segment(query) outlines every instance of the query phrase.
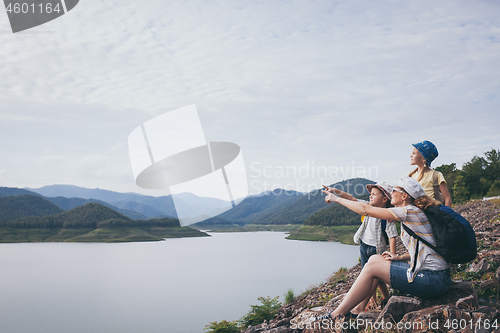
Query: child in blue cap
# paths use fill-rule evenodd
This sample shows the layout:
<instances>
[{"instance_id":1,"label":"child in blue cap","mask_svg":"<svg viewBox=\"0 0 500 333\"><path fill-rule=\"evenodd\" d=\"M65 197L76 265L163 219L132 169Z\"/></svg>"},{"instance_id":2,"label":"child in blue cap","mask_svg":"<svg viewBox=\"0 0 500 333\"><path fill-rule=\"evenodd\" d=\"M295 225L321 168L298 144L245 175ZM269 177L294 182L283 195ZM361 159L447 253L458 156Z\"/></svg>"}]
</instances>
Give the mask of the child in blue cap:
<instances>
[{"instance_id":1,"label":"child in blue cap","mask_svg":"<svg viewBox=\"0 0 500 333\"><path fill-rule=\"evenodd\" d=\"M417 165L416 169L409 173L409 176L417 180L425 190L426 195L439 201L449 207L451 207L452 201L446 183L445 179L441 172L436 171L430 168L432 161L439 155L436 146L431 142L426 140L412 145L414 146L410 157L411 161L410 165Z\"/></svg>"}]
</instances>

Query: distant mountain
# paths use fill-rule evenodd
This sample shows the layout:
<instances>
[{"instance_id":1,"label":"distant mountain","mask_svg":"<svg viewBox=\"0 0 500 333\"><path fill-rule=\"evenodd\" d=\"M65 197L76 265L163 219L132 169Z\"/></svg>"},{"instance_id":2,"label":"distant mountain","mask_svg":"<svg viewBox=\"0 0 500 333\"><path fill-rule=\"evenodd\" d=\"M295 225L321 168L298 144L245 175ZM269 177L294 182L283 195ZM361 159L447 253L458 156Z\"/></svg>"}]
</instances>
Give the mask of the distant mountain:
<instances>
[{"instance_id":1,"label":"distant mountain","mask_svg":"<svg viewBox=\"0 0 500 333\"><path fill-rule=\"evenodd\" d=\"M89 189L71 185L51 185L36 189L32 189L28 188L28 190L35 192L47 197L56 197L60 196L68 198L72 198L76 197L86 199L93 199L102 201L122 209L131 210L147 216L158 216L164 215L177 217L176 210L171 195L158 197L149 196L133 193L122 193L99 189ZM229 204L223 200L212 198L201 198L189 193L177 194L177 203L185 208L183 211L188 211L191 215L190 217L201 215L205 207L218 208ZM197 198L196 205L190 204L193 200L193 196Z\"/></svg>"},{"instance_id":2,"label":"distant mountain","mask_svg":"<svg viewBox=\"0 0 500 333\"><path fill-rule=\"evenodd\" d=\"M216 224L243 224L253 223L252 222L259 217L267 213L277 210L294 202L304 195L303 193L292 191L288 191L280 189L273 190L254 196L250 196L244 199L243 201L233 208L215 217L196 224L197 227L204 226L210 226Z\"/></svg>"},{"instance_id":3,"label":"distant mountain","mask_svg":"<svg viewBox=\"0 0 500 333\"><path fill-rule=\"evenodd\" d=\"M65 210L37 195L23 194L25 195L8 196L0 197L0 223L32 216L40 217L62 213ZM9 193L16 193L15 190Z\"/></svg>"},{"instance_id":4,"label":"distant mountain","mask_svg":"<svg viewBox=\"0 0 500 333\"><path fill-rule=\"evenodd\" d=\"M9 196L16 196L28 194L29 195L41 196L41 195L35 192L24 189L17 188L1 187L0 188L0 197Z\"/></svg>"},{"instance_id":5,"label":"distant mountain","mask_svg":"<svg viewBox=\"0 0 500 333\"><path fill-rule=\"evenodd\" d=\"M150 218L150 217L137 212L132 210L122 209L110 204L103 201L98 200L94 199L70 198L62 197L44 197L44 198L60 207L65 210L70 210L77 207L82 206L88 203L98 203L109 208L114 210L132 219L137 220L142 220Z\"/></svg>"},{"instance_id":6,"label":"distant mountain","mask_svg":"<svg viewBox=\"0 0 500 333\"><path fill-rule=\"evenodd\" d=\"M329 208L330 205L326 204L324 200L325 195L318 189L300 197L299 199L279 209L271 211L256 218L252 223L255 224L301 224L315 213L321 210ZM356 196L368 193L365 186L376 182L362 178L355 178L329 185L331 187L336 187L346 192Z\"/></svg>"},{"instance_id":7,"label":"distant mountain","mask_svg":"<svg viewBox=\"0 0 500 333\"><path fill-rule=\"evenodd\" d=\"M27 188L29 190L40 194L47 197L56 197L60 196L68 198L73 198L94 199L99 200L110 203L115 202L113 201L128 200L135 201L137 197L141 197L144 195L133 193L123 193L115 192L107 190L99 189L90 189L76 186L72 185L49 185L37 189Z\"/></svg>"},{"instance_id":8,"label":"distant mountain","mask_svg":"<svg viewBox=\"0 0 500 333\"><path fill-rule=\"evenodd\" d=\"M114 206L120 209L124 209L134 211L142 215L151 217L156 216L160 216L164 215L164 216L168 217L165 213L149 205L147 205L140 203L132 201L117 201L113 203L113 207ZM176 217L173 215L176 215L175 210L170 217Z\"/></svg>"}]
</instances>

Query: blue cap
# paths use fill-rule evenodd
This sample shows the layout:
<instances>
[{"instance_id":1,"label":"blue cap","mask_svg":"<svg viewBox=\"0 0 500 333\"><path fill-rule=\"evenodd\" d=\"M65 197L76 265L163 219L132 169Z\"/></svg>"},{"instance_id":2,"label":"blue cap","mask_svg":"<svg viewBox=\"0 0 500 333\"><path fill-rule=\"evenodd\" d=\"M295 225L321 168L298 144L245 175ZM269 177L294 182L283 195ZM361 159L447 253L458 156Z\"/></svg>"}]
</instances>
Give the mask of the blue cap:
<instances>
[{"instance_id":1,"label":"blue cap","mask_svg":"<svg viewBox=\"0 0 500 333\"><path fill-rule=\"evenodd\" d=\"M412 145L423 155L427 165L430 167L431 163L438 155L438 151L436 147L432 142L426 140Z\"/></svg>"}]
</instances>

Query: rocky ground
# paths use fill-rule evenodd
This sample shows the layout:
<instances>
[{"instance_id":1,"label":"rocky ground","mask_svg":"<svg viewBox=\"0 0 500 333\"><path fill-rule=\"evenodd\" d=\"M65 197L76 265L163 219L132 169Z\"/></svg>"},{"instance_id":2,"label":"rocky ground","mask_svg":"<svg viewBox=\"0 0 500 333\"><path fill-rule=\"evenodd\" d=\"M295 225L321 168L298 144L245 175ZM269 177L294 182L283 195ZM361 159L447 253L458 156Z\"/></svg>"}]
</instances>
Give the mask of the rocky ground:
<instances>
[{"instance_id":1,"label":"rocky ground","mask_svg":"<svg viewBox=\"0 0 500 333\"><path fill-rule=\"evenodd\" d=\"M336 308L360 273L360 264L348 269L342 269L334 273L328 281L304 294L291 303L281 307L275 319L246 329L244 333L266 333L291 332L295 333L330 332L494 332L500 332L500 302L498 298L500 274L500 201L475 201L453 208L468 220L475 230L478 244L478 256L473 262L453 267L452 277L455 283L447 294L441 297L429 300L425 300L408 295L393 294L385 306L371 302L365 312L359 315L356 320L343 318L332 321L327 320L311 322L311 317L319 315ZM399 241L398 252L403 253L404 247Z\"/></svg>"}]
</instances>

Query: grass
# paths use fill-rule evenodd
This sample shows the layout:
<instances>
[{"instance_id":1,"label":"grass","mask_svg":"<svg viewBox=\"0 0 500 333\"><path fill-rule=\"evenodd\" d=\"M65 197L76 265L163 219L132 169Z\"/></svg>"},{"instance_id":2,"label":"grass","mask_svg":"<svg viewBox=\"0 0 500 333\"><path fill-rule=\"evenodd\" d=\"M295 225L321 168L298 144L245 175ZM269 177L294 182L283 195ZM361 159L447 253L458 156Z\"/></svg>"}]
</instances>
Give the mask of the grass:
<instances>
[{"instance_id":1,"label":"grass","mask_svg":"<svg viewBox=\"0 0 500 333\"><path fill-rule=\"evenodd\" d=\"M287 304L292 303L296 298L295 293L294 295L294 290L291 288L289 288L284 295L284 303Z\"/></svg>"},{"instance_id":2,"label":"grass","mask_svg":"<svg viewBox=\"0 0 500 333\"><path fill-rule=\"evenodd\" d=\"M359 226L357 224L352 226L302 226L296 231L290 234L286 239L296 240L319 241L336 241L345 244L353 245L354 243L352 238Z\"/></svg>"}]
</instances>

